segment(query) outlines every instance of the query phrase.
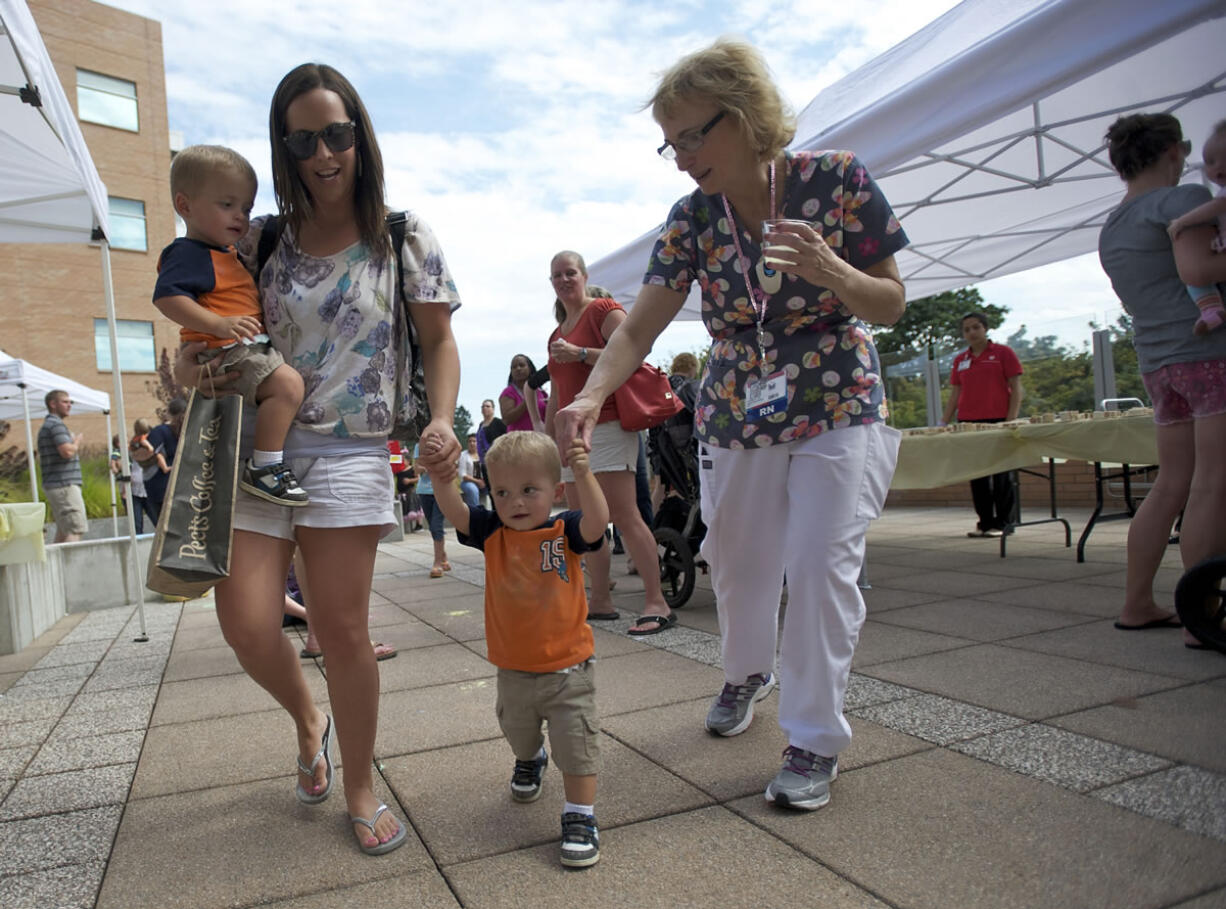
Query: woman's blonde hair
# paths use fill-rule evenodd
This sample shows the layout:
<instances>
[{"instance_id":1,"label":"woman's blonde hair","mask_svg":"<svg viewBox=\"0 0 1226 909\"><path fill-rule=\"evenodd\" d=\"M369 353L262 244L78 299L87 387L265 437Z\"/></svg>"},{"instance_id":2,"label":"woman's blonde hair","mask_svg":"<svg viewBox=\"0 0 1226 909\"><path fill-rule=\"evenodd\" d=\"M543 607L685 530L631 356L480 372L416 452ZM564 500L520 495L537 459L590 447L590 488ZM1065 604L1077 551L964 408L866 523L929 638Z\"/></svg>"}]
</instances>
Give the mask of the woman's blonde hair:
<instances>
[{"instance_id":1,"label":"woman's blonde hair","mask_svg":"<svg viewBox=\"0 0 1226 909\"><path fill-rule=\"evenodd\" d=\"M794 138L796 130L795 117L775 86L765 61L756 48L744 42L722 37L709 47L687 55L665 72L649 104L657 121L671 113L679 103L692 99L710 99L741 125L752 147L766 160L777 156Z\"/></svg>"},{"instance_id":2,"label":"woman's blonde hair","mask_svg":"<svg viewBox=\"0 0 1226 909\"><path fill-rule=\"evenodd\" d=\"M586 279L588 273L585 261L582 255L576 252L569 250L562 250L554 255L551 259L551 270L553 262L560 258L565 257L574 259L580 271ZM565 309L559 298L555 297L554 306L554 313L556 321L560 325L565 321L566 315ZM588 296L592 296L589 292Z\"/></svg>"}]
</instances>

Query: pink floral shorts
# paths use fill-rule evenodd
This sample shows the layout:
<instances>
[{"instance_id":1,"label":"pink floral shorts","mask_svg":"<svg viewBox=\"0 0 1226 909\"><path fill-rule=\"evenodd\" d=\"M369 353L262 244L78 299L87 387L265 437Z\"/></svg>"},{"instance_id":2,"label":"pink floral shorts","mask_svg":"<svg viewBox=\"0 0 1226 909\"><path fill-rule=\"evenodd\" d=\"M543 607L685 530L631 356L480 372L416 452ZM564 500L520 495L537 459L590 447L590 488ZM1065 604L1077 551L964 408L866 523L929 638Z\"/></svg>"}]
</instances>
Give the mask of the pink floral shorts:
<instances>
[{"instance_id":1,"label":"pink floral shorts","mask_svg":"<svg viewBox=\"0 0 1226 909\"><path fill-rule=\"evenodd\" d=\"M1159 425L1173 424L1226 413L1226 359L1171 364L1141 376L1153 404L1155 423Z\"/></svg>"}]
</instances>

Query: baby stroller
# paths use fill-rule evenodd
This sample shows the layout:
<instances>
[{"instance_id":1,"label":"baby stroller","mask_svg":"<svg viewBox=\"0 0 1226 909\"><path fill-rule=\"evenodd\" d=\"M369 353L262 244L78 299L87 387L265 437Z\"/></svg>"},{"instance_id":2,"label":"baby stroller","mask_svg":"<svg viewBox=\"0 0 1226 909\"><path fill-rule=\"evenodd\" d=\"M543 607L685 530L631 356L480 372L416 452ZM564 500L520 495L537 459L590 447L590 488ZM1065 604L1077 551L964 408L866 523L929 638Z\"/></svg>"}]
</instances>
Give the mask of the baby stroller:
<instances>
[{"instance_id":1,"label":"baby stroller","mask_svg":"<svg viewBox=\"0 0 1226 909\"><path fill-rule=\"evenodd\" d=\"M696 557L707 530L701 518L697 442L693 434L693 386L680 385L674 389L686 407L663 424L648 430L649 455L667 494L656 511L652 527L659 557L663 595L670 608L679 608L687 602L694 590L697 568Z\"/></svg>"},{"instance_id":2,"label":"baby stroller","mask_svg":"<svg viewBox=\"0 0 1226 909\"><path fill-rule=\"evenodd\" d=\"M1175 592L1175 604L1180 619L1187 630L1206 646L1226 653L1226 592L1223 588L1223 582L1226 577L1226 555L1210 558L1189 569L1180 579Z\"/></svg>"}]
</instances>

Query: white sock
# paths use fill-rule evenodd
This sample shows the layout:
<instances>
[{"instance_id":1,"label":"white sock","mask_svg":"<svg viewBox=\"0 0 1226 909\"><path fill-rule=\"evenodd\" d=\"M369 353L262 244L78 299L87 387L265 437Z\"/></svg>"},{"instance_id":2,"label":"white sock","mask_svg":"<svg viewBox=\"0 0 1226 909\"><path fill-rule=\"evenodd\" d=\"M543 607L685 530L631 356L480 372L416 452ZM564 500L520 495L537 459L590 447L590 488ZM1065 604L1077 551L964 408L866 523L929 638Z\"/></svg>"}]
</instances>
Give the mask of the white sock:
<instances>
[{"instance_id":1,"label":"white sock","mask_svg":"<svg viewBox=\"0 0 1226 909\"><path fill-rule=\"evenodd\" d=\"M280 463L284 460L283 451L271 451L253 450L251 459L253 467L260 468Z\"/></svg>"},{"instance_id":2,"label":"white sock","mask_svg":"<svg viewBox=\"0 0 1226 909\"><path fill-rule=\"evenodd\" d=\"M591 817L594 816L594 806L577 804L565 800L564 805L563 813L576 813Z\"/></svg>"}]
</instances>

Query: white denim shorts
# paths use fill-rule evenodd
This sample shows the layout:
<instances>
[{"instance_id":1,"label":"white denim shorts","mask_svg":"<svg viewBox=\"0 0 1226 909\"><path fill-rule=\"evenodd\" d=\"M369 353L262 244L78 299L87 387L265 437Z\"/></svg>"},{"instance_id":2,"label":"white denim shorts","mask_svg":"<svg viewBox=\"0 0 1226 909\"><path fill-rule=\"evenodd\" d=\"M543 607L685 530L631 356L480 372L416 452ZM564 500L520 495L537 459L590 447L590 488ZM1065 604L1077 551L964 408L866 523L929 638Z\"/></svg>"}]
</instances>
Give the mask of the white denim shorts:
<instances>
[{"instance_id":1,"label":"white denim shorts","mask_svg":"<svg viewBox=\"0 0 1226 909\"><path fill-rule=\"evenodd\" d=\"M294 541L296 527L338 528L379 525L381 538L395 527L392 476L389 459L381 455L343 455L330 457L288 459L287 463L310 498L309 505L298 507L281 506L252 495L239 487L236 494L233 529L259 533L276 538Z\"/></svg>"},{"instance_id":2,"label":"white denim shorts","mask_svg":"<svg viewBox=\"0 0 1226 909\"><path fill-rule=\"evenodd\" d=\"M610 420L595 427L592 434L589 461L592 473L601 473L625 471L635 472L637 463L639 439L638 434L624 430L618 421ZM567 483L574 483L574 475L568 466L562 469L562 480Z\"/></svg>"}]
</instances>

